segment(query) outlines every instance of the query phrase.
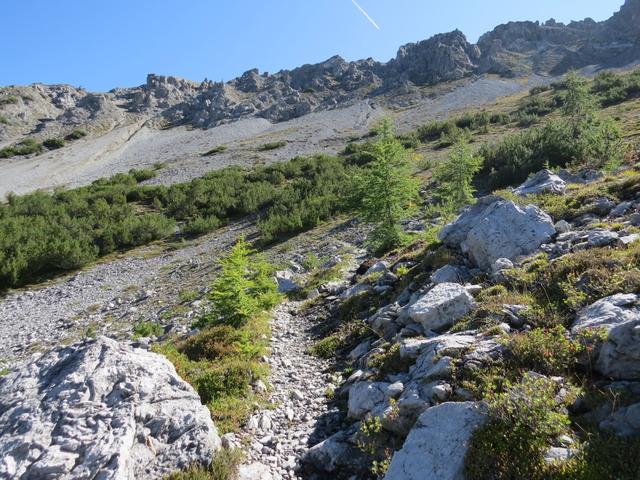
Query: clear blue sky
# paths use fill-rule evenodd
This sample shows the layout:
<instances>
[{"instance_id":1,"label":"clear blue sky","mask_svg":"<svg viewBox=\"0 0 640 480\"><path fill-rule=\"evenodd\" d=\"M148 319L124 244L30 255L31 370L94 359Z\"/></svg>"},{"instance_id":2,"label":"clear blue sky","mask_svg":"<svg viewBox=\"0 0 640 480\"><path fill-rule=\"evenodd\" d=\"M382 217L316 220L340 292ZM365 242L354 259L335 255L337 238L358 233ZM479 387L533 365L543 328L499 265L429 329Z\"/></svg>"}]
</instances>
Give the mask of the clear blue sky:
<instances>
[{"instance_id":1,"label":"clear blue sky","mask_svg":"<svg viewBox=\"0 0 640 480\"><path fill-rule=\"evenodd\" d=\"M606 19L623 4L620 0L358 0L380 26L382 30L376 30L349 0L2 0L0 7L3 19L0 34L0 85L42 83L69 83L97 91L105 91L117 86L134 86L144 83L147 73L174 75L196 80L228 80L253 67L270 72L324 60L337 53L349 60L371 57L384 62L392 58L400 45L458 28L473 42L484 32L507 20L545 20L552 17L564 22L589 16L596 20Z\"/></svg>"}]
</instances>

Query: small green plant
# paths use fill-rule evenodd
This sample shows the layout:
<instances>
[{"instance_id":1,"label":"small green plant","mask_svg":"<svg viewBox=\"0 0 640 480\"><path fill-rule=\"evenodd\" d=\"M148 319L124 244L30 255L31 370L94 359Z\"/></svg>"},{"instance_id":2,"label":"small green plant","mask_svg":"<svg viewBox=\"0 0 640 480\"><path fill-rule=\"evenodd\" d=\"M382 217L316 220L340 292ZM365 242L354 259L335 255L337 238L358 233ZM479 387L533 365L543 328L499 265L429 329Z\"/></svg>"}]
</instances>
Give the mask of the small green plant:
<instances>
[{"instance_id":1,"label":"small green plant","mask_svg":"<svg viewBox=\"0 0 640 480\"><path fill-rule=\"evenodd\" d=\"M288 141L282 140L280 141L269 142L264 144L257 149L260 151L268 151L278 149L283 147L287 145Z\"/></svg>"},{"instance_id":2,"label":"small green plant","mask_svg":"<svg viewBox=\"0 0 640 480\"><path fill-rule=\"evenodd\" d=\"M19 99L17 96L13 95L7 95L3 96L0 96L0 107L3 106L18 103Z\"/></svg>"},{"instance_id":3,"label":"small green plant","mask_svg":"<svg viewBox=\"0 0 640 480\"><path fill-rule=\"evenodd\" d=\"M320 260L314 252L311 251L306 254L304 259L301 265L308 271L313 271L317 270L320 266L321 262Z\"/></svg>"},{"instance_id":4,"label":"small green plant","mask_svg":"<svg viewBox=\"0 0 640 480\"><path fill-rule=\"evenodd\" d=\"M245 457L244 452L240 449L230 449L222 448L216 452L211 465L207 466L194 465L187 469L182 471L170 474L163 479L165 480L235 480L238 470Z\"/></svg>"},{"instance_id":5,"label":"small green plant","mask_svg":"<svg viewBox=\"0 0 640 480\"><path fill-rule=\"evenodd\" d=\"M262 256L257 254L244 239L240 238L225 257L220 261L221 271L219 278L213 283L210 298L212 306L211 312L198 324L202 326L221 322L237 327L243 325L248 319L262 311L269 310L275 306L280 300L280 296L277 291L277 284L273 278L274 268Z\"/></svg>"},{"instance_id":6,"label":"small green plant","mask_svg":"<svg viewBox=\"0 0 640 480\"><path fill-rule=\"evenodd\" d=\"M83 130L76 129L71 132L67 135L65 136L65 140L71 141L80 139L84 137L88 134Z\"/></svg>"},{"instance_id":7,"label":"small green plant","mask_svg":"<svg viewBox=\"0 0 640 480\"><path fill-rule=\"evenodd\" d=\"M198 292L194 290L184 289L179 292L178 296L181 303L190 303L194 301L199 297Z\"/></svg>"},{"instance_id":8,"label":"small green plant","mask_svg":"<svg viewBox=\"0 0 640 480\"><path fill-rule=\"evenodd\" d=\"M567 431L570 421L563 404L558 402L556 398L558 387L556 383L548 378L525 374L520 382L513 384L507 383L504 391L495 393L489 392L487 399L489 407L489 421L473 434L465 460L465 478L470 480L497 479L546 479L547 465L543 458L546 450L554 439ZM576 396L567 395L566 401L570 402Z\"/></svg>"},{"instance_id":9,"label":"small green plant","mask_svg":"<svg viewBox=\"0 0 640 480\"><path fill-rule=\"evenodd\" d=\"M64 139L58 138L51 138L44 141L43 141L42 145L47 148L47 149L52 150L58 149L64 147L66 143Z\"/></svg>"},{"instance_id":10,"label":"small green plant","mask_svg":"<svg viewBox=\"0 0 640 480\"><path fill-rule=\"evenodd\" d=\"M217 146L212 148L206 152L201 155L204 156L213 156L217 154L222 153L226 151L228 147L225 145L219 145Z\"/></svg>"},{"instance_id":11,"label":"small green plant","mask_svg":"<svg viewBox=\"0 0 640 480\"><path fill-rule=\"evenodd\" d=\"M183 234L194 237L202 235L213 231L219 228L221 224L221 222L218 218L214 216L208 217L197 217L188 221L181 229Z\"/></svg>"},{"instance_id":12,"label":"small green plant","mask_svg":"<svg viewBox=\"0 0 640 480\"><path fill-rule=\"evenodd\" d=\"M8 119L8 118L3 115L0 115L0 124L9 125L10 123Z\"/></svg>"},{"instance_id":13,"label":"small green plant","mask_svg":"<svg viewBox=\"0 0 640 480\"><path fill-rule=\"evenodd\" d=\"M336 354L336 352L340 346L340 337L336 335L332 335L320 340L315 343L310 349L309 353L320 358L329 359L333 358Z\"/></svg>"},{"instance_id":14,"label":"small green plant","mask_svg":"<svg viewBox=\"0 0 640 480\"><path fill-rule=\"evenodd\" d=\"M147 337L155 336L156 337L161 336L164 332L164 328L159 324L154 322L146 321L141 321L134 326L134 338Z\"/></svg>"},{"instance_id":15,"label":"small green plant","mask_svg":"<svg viewBox=\"0 0 640 480\"><path fill-rule=\"evenodd\" d=\"M128 173L139 183L148 180L157 176L157 172L152 169L131 169Z\"/></svg>"}]
</instances>

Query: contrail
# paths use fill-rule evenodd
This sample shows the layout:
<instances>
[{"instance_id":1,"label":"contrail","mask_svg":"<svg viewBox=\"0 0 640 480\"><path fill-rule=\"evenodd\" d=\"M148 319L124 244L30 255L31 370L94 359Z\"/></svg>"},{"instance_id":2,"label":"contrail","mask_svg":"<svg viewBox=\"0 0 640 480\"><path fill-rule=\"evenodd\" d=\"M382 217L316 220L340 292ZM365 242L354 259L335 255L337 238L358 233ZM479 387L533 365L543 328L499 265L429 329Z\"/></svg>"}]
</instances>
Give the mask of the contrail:
<instances>
[{"instance_id":1,"label":"contrail","mask_svg":"<svg viewBox=\"0 0 640 480\"><path fill-rule=\"evenodd\" d=\"M369 21L376 29L380 30L380 28L378 25L372 18L356 1L357 0L352 0L352 2L361 12Z\"/></svg>"}]
</instances>

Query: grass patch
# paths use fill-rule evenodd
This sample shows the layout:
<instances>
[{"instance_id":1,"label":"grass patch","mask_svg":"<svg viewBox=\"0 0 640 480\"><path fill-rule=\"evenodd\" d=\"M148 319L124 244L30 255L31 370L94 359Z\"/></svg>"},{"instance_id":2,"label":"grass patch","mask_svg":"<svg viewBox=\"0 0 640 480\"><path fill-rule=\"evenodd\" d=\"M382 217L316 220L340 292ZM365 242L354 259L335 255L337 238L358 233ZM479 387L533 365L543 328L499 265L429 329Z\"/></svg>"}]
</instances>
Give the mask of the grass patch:
<instances>
[{"instance_id":1,"label":"grass patch","mask_svg":"<svg viewBox=\"0 0 640 480\"><path fill-rule=\"evenodd\" d=\"M165 477L164 480L235 480L239 468L245 458L244 452L239 449L231 449L221 448L215 455L212 463L208 466L203 466L195 465L183 471L173 473Z\"/></svg>"},{"instance_id":2,"label":"grass patch","mask_svg":"<svg viewBox=\"0 0 640 480\"><path fill-rule=\"evenodd\" d=\"M260 151L269 151L278 149L283 147L287 145L288 143L287 141L283 140L279 141L269 142L262 145L257 149Z\"/></svg>"},{"instance_id":3,"label":"grass patch","mask_svg":"<svg viewBox=\"0 0 640 480\"><path fill-rule=\"evenodd\" d=\"M228 147L225 145L221 145L214 147L201 155L203 156L213 156L217 154L222 153L226 151Z\"/></svg>"},{"instance_id":4,"label":"grass patch","mask_svg":"<svg viewBox=\"0 0 640 480\"><path fill-rule=\"evenodd\" d=\"M251 390L251 384L259 379L265 379L268 374L268 366L259 360L267 351L270 334L268 313L262 313L249 320L244 326L237 328L226 325L217 325L209 327L184 341L174 343L172 342L153 347L155 351L164 355L173 363L179 375L194 387L200 396L203 403L208 406L217 427L222 433L239 430L253 412L256 403L262 400Z\"/></svg>"},{"instance_id":5,"label":"grass patch","mask_svg":"<svg viewBox=\"0 0 640 480\"><path fill-rule=\"evenodd\" d=\"M64 139L56 138L51 138L44 141L43 141L42 145L46 148L50 150L53 150L58 149L64 147L66 143Z\"/></svg>"},{"instance_id":6,"label":"grass patch","mask_svg":"<svg viewBox=\"0 0 640 480\"><path fill-rule=\"evenodd\" d=\"M86 136L87 134L84 130L76 129L71 132L65 136L65 140L71 141L76 140L77 140Z\"/></svg>"},{"instance_id":7,"label":"grass patch","mask_svg":"<svg viewBox=\"0 0 640 480\"><path fill-rule=\"evenodd\" d=\"M141 321L135 325L134 330L134 338L149 337L153 336L158 337L164 334L164 328L160 324L153 322L145 321Z\"/></svg>"}]
</instances>

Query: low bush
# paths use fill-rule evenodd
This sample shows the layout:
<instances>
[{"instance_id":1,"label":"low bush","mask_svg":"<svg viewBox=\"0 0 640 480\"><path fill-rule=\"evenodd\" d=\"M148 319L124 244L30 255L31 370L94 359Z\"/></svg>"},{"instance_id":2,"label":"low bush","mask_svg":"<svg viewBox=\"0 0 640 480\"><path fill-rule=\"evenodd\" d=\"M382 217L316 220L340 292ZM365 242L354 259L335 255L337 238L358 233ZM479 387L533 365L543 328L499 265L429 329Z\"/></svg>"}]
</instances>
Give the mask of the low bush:
<instances>
[{"instance_id":1,"label":"low bush","mask_svg":"<svg viewBox=\"0 0 640 480\"><path fill-rule=\"evenodd\" d=\"M164 328L160 324L152 322L145 321L141 321L135 325L134 330L134 338L155 336L156 337L161 336L164 332Z\"/></svg>"},{"instance_id":2,"label":"low bush","mask_svg":"<svg viewBox=\"0 0 640 480\"><path fill-rule=\"evenodd\" d=\"M244 452L240 449L231 449L221 448L216 453L210 466L203 466L195 465L183 471L173 473L165 477L164 480L234 480L237 476L238 470L245 458Z\"/></svg>"},{"instance_id":3,"label":"low bush","mask_svg":"<svg viewBox=\"0 0 640 480\"><path fill-rule=\"evenodd\" d=\"M71 132L67 135L65 136L65 140L71 141L80 139L84 137L88 134L83 130L76 129Z\"/></svg>"},{"instance_id":4,"label":"low bush","mask_svg":"<svg viewBox=\"0 0 640 480\"><path fill-rule=\"evenodd\" d=\"M257 149L260 151L268 151L278 149L283 147L287 145L288 142L284 140L280 140L282 141L275 141L266 143L262 145Z\"/></svg>"},{"instance_id":5,"label":"low bush","mask_svg":"<svg viewBox=\"0 0 640 480\"><path fill-rule=\"evenodd\" d=\"M214 216L204 218L202 217L197 217L189 221L183 226L181 230L183 234L190 236L197 236L205 234L213 231L220 227L221 222L218 218Z\"/></svg>"},{"instance_id":6,"label":"low bush","mask_svg":"<svg viewBox=\"0 0 640 480\"><path fill-rule=\"evenodd\" d=\"M57 138L52 138L44 141L43 141L42 145L46 148L50 150L53 150L58 149L64 147L66 143L63 139Z\"/></svg>"},{"instance_id":7,"label":"low bush","mask_svg":"<svg viewBox=\"0 0 640 480\"><path fill-rule=\"evenodd\" d=\"M498 480L529 479L533 480L547 478L548 466L544 460L544 454L553 440L568 429L570 421L563 405L556 400L557 384L548 378L526 375L516 384L507 383L505 391L488 395L489 413L489 421L473 434L465 460L465 478L472 480L480 480L493 479Z\"/></svg>"},{"instance_id":8,"label":"low bush","mask_svg":"<svg viewBox=\"0 0 640 480\"><path fill-rule=\"evenodd\" d=\"M203 156L211 156L216 155L216 154L225 152L227 150L227 146L225 145L221 145L214 147L201 155Z\"/></svg>"},{"instance_id":9,"label":"low bush","mask_svg":"<svg viewBox=\"0 0 640 480\"><path fill-rule=\"evenodd\" d=\"M148 180L157 176L157 172L152 169L132 169L127 173L131 176L139 183Z\"/></svg>"}]
</instances>

